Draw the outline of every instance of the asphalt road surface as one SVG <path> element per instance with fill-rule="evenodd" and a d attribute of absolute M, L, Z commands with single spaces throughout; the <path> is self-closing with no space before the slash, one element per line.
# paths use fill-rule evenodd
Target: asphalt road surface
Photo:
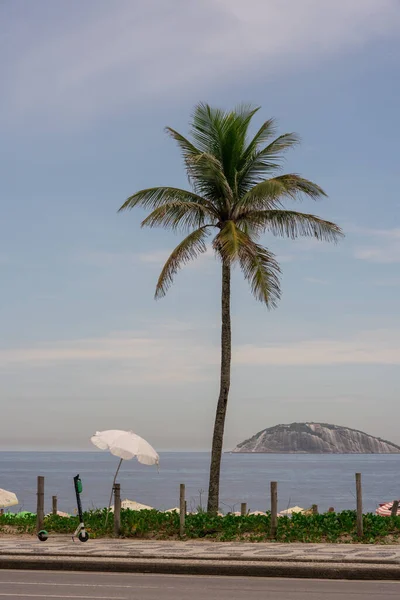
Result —
<path fill-rule="evenodd" d="M 46 599 L 137 600 L 216 600 L 362 600 L 366 599 L 391 600 L 398 599 L 400 594 L 400 582 L 378 582 L 283 579 L 190 576 L 99 573 L 86 573 L 23 571 L 5 571 L 0 571 L 0 600 L 27 599 L 34 598 Z"/>

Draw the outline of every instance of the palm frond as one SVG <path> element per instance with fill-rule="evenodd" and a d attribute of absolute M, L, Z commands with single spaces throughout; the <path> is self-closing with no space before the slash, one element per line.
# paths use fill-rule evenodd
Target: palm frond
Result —
<path fill-rule="evenodd" d="M 149 208 L 154 209 L 167 204 L 175 202 L 189 202 L 203 205 L 209 208 L 209 210 L 213 210 L 212 205 L 205 199 L 195 193 L 177 188 L 167 187 L 156 187 L 139 191 L 129 197 L 120 208 L 118 212 L 129 210 L 138 206 L 145 208 Z"/>
<path fill-rule="evenodd" d="M 213 241 L 213 247 L 221 258 L 221 260 L 231 263 L 235 261 L 238 257 L 239 249 L 240 245 L 243 241 L 244 232 L 240 230 L 232 220 L 228 220 L 215 237 Z"/>
<path fill-rule="evenodd" d="M 284 158 L 284 153 L 289 149 L 300 143 L 300 138 L 294 133 L 286 133 L 277 138 L 267 146 L 261 150 L 257 150 L 250 154 L 245 156 L 241 166 L 238 177 L 239 183 L 239 193 L 243 194 L 266 178 L 267 175 L 281 168 Z"/>
<path fill-rule="evenodd" d="M 221 134 L 221 161 L 227 179 L 232 189 L 237 185 L 237 175 L 246 147 L 248 130 L 251 121 L 253 117 L 259 109 L 259 107 L 254 108 L 249 105 L 240 105 L 233 111 L 228 116 L 225 120 Z"/>
<path fill-rule="evenodd" d="M 205 240 L 209 234 L 207 230 L 208 224 L 189 234 L 173 251 L 167 260 L 162 270 L 157 283 L 155 295 L 156 300 L 164 296 L 173 282 L 173 278 L 180 268 L 191 260 L 195 259 L 202 253 L 206 252 L 206 248 Z"/>
<path fill-rule="evenodd" d="M 314 215 L 295 211 L 283 210 L 264 210 L 260 211 L 251 211 L 243 215 L 238 221 L 242 220 L 259 232 L 270 231 L 273 235 L 295 239 L 299 237 L 312 237 L 317 239 L 336 243 L 343 235 L 342 229 L 334 223 L 322 219 Z"/>
<path fill-rule="evenodd" d="M 222 160 L 221 149 L 221 140 L 223 127 L 229 113 L 219 109 L 211 108 L 207 103 L 199 103 L 194 110 L 190 126 L 191 136 L 200 152 L 207 154 L 213 154 L 218 160 Z"/>
<path fill-rule="evenodd" d="M 264 144 L 268 140 L 276 133 L 276 121 L 273 117 L 263 123 L 255 135 L 252 139 L 248 144 L 243 154 L 242 159 L 244 163 L 251 157 L 256 153 L 260 146 Z"/>
<path fill-rule="evenodd" d="M 188 169 L 189 175 L 194 184 L 195 190 L 201 195 L 212 199 L 212 203 L 217 206 L 219 210 L 228 210 L 233 200 L 233 194 L 224 172 L 223 167 L 219 160 L 212 154 L 203 153 L 188 160 Z"/>
<path fill-rule="evenodd" d="M 199 203 L 191 202 L 175 201 L 157 208 L 141 222 L 141 227 L 155 227 L 162 226 L 168 229 L 176 230 L 179 229 L 185 230 L 200 227 L 206 224 L 212 225 L 217 223 L 219 216 L 207 206 Z"/>
<path fill-rule="evenodd" d="M 304 195 L 316 200 L 321 197 L 326 196 L 326 194 L 322 188 L 316 184 L 295 174 L 287 174 L 268 179 L 256 185 L 245 194 L 235 205 L 235 216 L 237 216 L 244 210 L 270 209 L 276 207 L 283 207 L 282 201 L 288 198 L 295 200 L 300 199 Z"/>
<path fill-rule="evenodd" d="M 241 243 L 239 251 L 239 262 L 245 278 L 249 281 L 252 292 L 256 299 L 266 304 L 268 308 L 275 308 L 281 296 L 279 276 L 281 272 L 278 262 L 276 260 L 275 255 L 262 246 L 254 242 L 250 237 L 246 236 L 247 238 L 246 243 Z"/>
<path fill-rule="evenodd" d="M 212 154 L 220 161 L 229 185 L 233 187 L 239 163 L 246 147 L 248 128 L 252 118 L 259 109 L 248 105 L 241 105 L 229 112 L 213 109 L 209 105 L 200 103 L 195 109 L 191 124 L 191 135 L 197 148 L 205 154 Z"/>
<path fill-rule="evenodd" d="M 176 141 L 180 148 L 186 165 L 188 159 L 191 159 L 196 156 L 203 152 L 195 146 L 186 138 L 178 132 L 173 129 L 169 127 L 166 127 L 165 130 L 170 137 L 171 137 Z"/>

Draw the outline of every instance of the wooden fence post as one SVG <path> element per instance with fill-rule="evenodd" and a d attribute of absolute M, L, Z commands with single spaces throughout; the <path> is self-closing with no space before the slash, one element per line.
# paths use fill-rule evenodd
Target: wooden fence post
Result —
<path fill-rule="evenodd" d="M 399 501 L 397 500 L 396 499 L 393 503 L 391 511 L 391 516 L 393 517 L 397 516 L 397 514 L 399 506 Z"/>
<path fill-rule="evenodd" d="M 117 538 L 120 534 L 121 518 L 121 504 L 120 487 L 120 483 L 115 483 L 114 486 L 114 534 Z"/>
<path fill-rule="evenodd" d="M 247 503 L 241 503 L 241 516 L 246 516 L 247 512 Z"/>
<path fill-rule="evenodd" d="M 52 496 L 52 513 L 53 515 L 57 515 L 57 496 Z"/>
<path fill-rule="evenodd" d="M 37 533 L 44 528 L 44 482 L 45 481 L 43 476 L 37 476 L 37 512 L 36 527 Z"/>
<path fill-rule="evenodd" d="M 356 473 L 356 491 L 357 513 L 357 535 L 360 539 L 363 535 L 363 517 L 362 496 L 362 492 L 361 473 Z"/>
<path fill-rule="evenodd" d="M 312 511 L 313 515 L 318 515 L 318 505 L 314 504 L 312 506 Z"/>
<path fill-rule="evenodd" d="M 278 503 L 277 488 L 277 482 L 271 482 L 270 486 L 271 490 L 271 516 L 270 531 L 270 535 L 272 538 L 276 538 L 277 532 L 277 507 Z"/>
<path fill-rule="evenodd" d="M 186 505 L 185 498 L 185 484 L 180 484 L 180 537 L 183 537 L 185 533 L 185 503 Z"/>

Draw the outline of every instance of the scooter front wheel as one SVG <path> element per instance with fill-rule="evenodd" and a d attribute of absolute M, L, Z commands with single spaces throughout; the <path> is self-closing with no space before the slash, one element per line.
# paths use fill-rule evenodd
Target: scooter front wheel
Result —
<path fill-rule="evenodd" d="M 47 541 L 48 537 L 48 532 L 44 530 L 40 530 L 42 531 L 39 531 L 37 536 L 39 540 L 43 542 Z"/>
<path fill-rule="evenodd" d="M 78 536 L 78 539 L 82 542 L 87 542 L 89 539 L 89 534 L 86 532 L 80 532 Z"/>

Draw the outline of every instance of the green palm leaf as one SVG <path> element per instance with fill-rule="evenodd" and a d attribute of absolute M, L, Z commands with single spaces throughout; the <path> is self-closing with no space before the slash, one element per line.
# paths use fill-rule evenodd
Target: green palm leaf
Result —
<path fill-rule="evenodd" d="M 327 195 L 322 188 L 316 184 L 295 174 L 286 174 L 262 181 L 256 185 L 239 199 L 235 205 L 235 217 L 238 218 L 245 214 L 246 210 L 269 209 L 283 206 L 283 200 L 287 199 L 298 200 L 304 195 L 316 200 Z"/>
<path fill-rule="evenodd" d="M 172 284 L 175 275 L 183 265 L 196 258 L 202 253 L 206 252 L 207 249 L 205 241 L 209 234 L 206 225 L 192 232 L 175 248 L 167 260 L 162 270 L 157 283 L 155 297 L 160 298 L 164 296 L 169 288 Z"/>
<path fill-rule="evenodd" d="M 275 255 L 260 245 L 256 243 L 247 235 L 247 242 L 240 245 L 239 254 L 239 260 L 241 268 L 246 279 L 250 284 L 251 290 L 256 299 L 266 304 L 267 308 L 274 308 L 276 307 L 281 295 L 279 275 L 281 271 Z"/>
<path fill-rule="evenodd" d="M 234 262 L 238 257 L 240 245 L 243 241 L 243 233 L 231 219 L 224 224 L 219 233 L 215 237 L 213 241 L 213 247 L 220 256 L 222 260 L 228 263 Z"/>
<path fill-rule="evenodd" d="M 153 209 L 176 201 L 183 202 L 189 202 L 201 204 L 209 207 L 210 210 L 214 207 L 205 199 L 195 193 L 177 188 L 167 187 L 156 187 L 139 191 L 129 197 L 120 208 L 118 212 L 134 208 L 138 206 L 145 208 L 151 208 Z"/>
<path fill-rule="evenodd" d="M 283 153 L 301 142 L 296 133 L 288 133 L 282 135 L 277 138 L 267 146 L 261 150 L 255 150 L 250 153 L 246 152 L 246 156 L 244 164 L 239 173 L 239 186 L 240 192 L 242 195 L 265 178 L 266 173 L 271 173 L 281 168 L 284 158 Z"/>
<path fill-rule="evenodd" d="M 218 214 L 207 206 L 194 202 L 189 202 L 175 201 L 157 208 L 141 222 L 141 227 L 155 227 L 162 226 L 168 229 L 176 230 L 180 229 L 184 230 L 196 228 L 203 226 L 208 221 L 209 226 L 217 223 Z"/>
<path fill-rule="evenodd" d="M 294 211 L 282 210 L 264 210 L 262 211 L 251 211 L 243 215 L 243 221 L 250 225 L 259 233 L 269 231 L 276 236 L 287 237 L 293 239 L 300 237 L 313 237 L 320 240 L 336 243 L 343 235 L 341 229 L 334 223 L 321 219 L 314 215 Z"/>

